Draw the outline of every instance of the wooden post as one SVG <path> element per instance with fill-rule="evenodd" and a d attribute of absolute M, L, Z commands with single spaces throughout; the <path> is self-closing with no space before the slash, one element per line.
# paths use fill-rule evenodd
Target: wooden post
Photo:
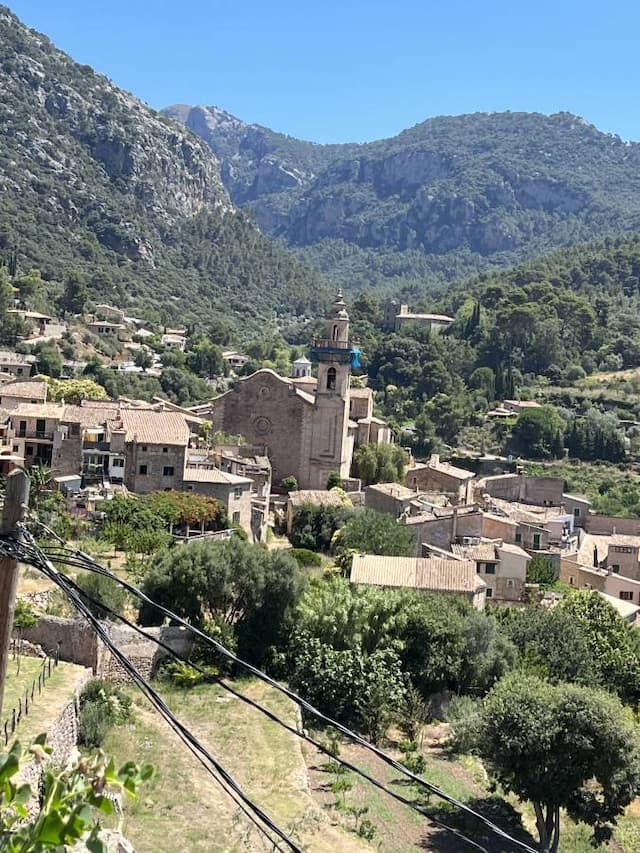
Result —
<path fill-rule="evenodd" d="M 14 559 L 3 556 L 0 560 L 0 715 L 1 715 L 13 622 L 18 573 L 18 562 Z M 5 498 L 0 529 L 2 535 L 20 538 L 18 523 L 24 520 L 29 497 L 29 476 L 22 470 L 16 469 L 7 476 Z"/>

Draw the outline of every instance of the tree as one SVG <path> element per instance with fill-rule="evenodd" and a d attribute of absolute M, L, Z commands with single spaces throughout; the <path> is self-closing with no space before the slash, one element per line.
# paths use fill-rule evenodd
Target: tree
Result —
<path fill-rule="evenodd" d="M 146 349 L 141 347 L 134 353 L 134 362 L 136 366 L 142 368 L 145 372 L 153 366 L 153 355 Z"/>
<path fill-rule="evenodd" d="M 39 373 L 47 375 L 51 377 L 59 378 L 62 372 L 63 362 L 59 349 L 52 343 L 47 342 L 37 344 L 34 350 L 37 360 L 37 368 Z"/>
<path fill-rule="evenodd" d="M 414 554 L 415 548 L 415 537 L 411 529 L 390 516 L 370 509 L 363 509 L 355 511 L 339 534 L 338 548 L 356 551 L 361 553 L 380 554 L 399 556 L 410 556 Z"/>
<path fill-rule="evenodd" d="M 368 485 L 383 482 L 402 482 L 404 478 L 404 473 L 407 462 L 407 454 L 400 446 L 391 444 L 366 444 L 356 448 L 353 458 L 354 475 L 362 479 L 364 485 Z"/>
<path fill-rule="evenodd" d="M 534 458 L 556 458 L 562 455 L 564 436 L 564 422 L 553 406 L 547 405 L 524 411 L 519 415 L 512 432 L 513 438 L 525 454 Z"/>
<path fill-rule="evenodd" d="M 65 274 L 64 281 L 64 290 L 59 302 L 59 307 L 63 314 L 82 314 L 88 297 L 88 293 L 85 278 L 76 270 L 70 270 Z"/>
<path fill-rule="evenodd" d="M 539 584 L 543 589 L 553 585 L 557 579 L 557 574 L 550 559 L 540 554 L 535 554 L 530 561 L 527 567 L 526 579 L 527 583 L 535 584 Z"/>
<path fill-rule="evenodd" d="M 128 599 L 128 595 L 124 588 L 110 578 L 91 572 L 82 572 L 76 581 L 82 592 L 96 601 L 101 602 L 117 614 L 124 615 Z M 96 618 L 109 620 L 113 618 L 105 609 L 82 596 L 88 608 Z"/>
<path fill-rule="evenodd" d="M 302 591 L 302 581 L 297 562 L 285 553 L 267 551 L 234 537 L 223 542 L 200 541 L 162 553 L 144 578 L 143 590 L 151 598 L 200 626 L 211 620 L 220 620 L 233 628 L 253 660 L 260 660 L 283 628 Z M 152 606 L 142 605 L 141 622 L 147 625 L 159 624 L 163 617 Z M 252 647 L 248 636 L 256 643 Z"/>
<path fill-rule="evenodd" d="M 341 488 L 342 486 L 342 479 L 338 471 L 332 471 L 329 475 L 327 480 L 326 489 L 330 490 L 336 487 Z"/>
<path fill-rule="evenodd" d="M 571 818 L 592 826 L 595 846 L 611 837 L 612 827 L 625 808 L 640 792 L 640 766 L 639 729 L 631 721 L 617 698 L 602 691 L 576 685 L 552 685 L 537 678 L 519 673 L 507 677 L 497 684 L 485 699 L 479 711 L 480 720 L 473 723 L 476 751 L 487 764 L 493 776 L 506 791 L 531 802 L 534 808 L 541 849 L 553 853 L 558 849 L 560 830 L 560 810 L 565 809 Z"/>
<path fill-rule="evenodd" d="M 350 515 L 353 510 L 351 502 L 347 499 L 343 505 L 317 505 L 306 503 L 296 509 L 294 513 L 289 538 L 294 548 L 301 548 L 316 551 L 328 551 L 331 545 L 335 533 Z"/>
<path fill-rule="evenodd" d="M 299 487 L 298 482 L 295 476 L 291 475 L 283 478 L 281 482 L 282 487 L 286 492 L 297 491 Z"/>
<path fill-rule="evenodd" d="M 625 621 L 609 603 L 596 590 L 578 590 L 564 597 L 558 607 L 580 627 L 596 667 L 596 675 L 598 682 L 608 689 L 616 691 L 624 701 L 636 705 L 640 702 L 640 637 L 635 629 Z"/>
<path fill-rule="evenodd" d="M 80 405 L 82 400 L 104 400 L 108 399 L 108 395 L 104 387 L 93 380 L 88 378 L 78 378 L 62 380 L 47 376 L 43 377 L 47 383 L 48 389 L 48 399 L 52 402 L 58 402 L 62 400 L 73 405 Z"/>

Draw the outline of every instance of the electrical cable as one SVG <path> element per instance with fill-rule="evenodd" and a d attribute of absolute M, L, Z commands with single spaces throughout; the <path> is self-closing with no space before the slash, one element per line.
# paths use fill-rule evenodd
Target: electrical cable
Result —
<path fill-rule="evenodd" d="M 488 853 L 487 849 L 454 828 L 432 815 L 422 806 L 394 791 L 347 760 L 335 755 L 323 744 L 304 732 L 300 731 L 254 700 L 238 691 L 218 676 L 213 676 L 204 668 L 177 652 L 168 645 L 105 604 L 91 596 L 69 577 L 60 573 L 67 583 L 83 598 L 96 607 L 100 608 L 111 617 L 120 621 L 128 627 L 167 652 L 173 658 L 186 664 L 237 698 L 264 715 L 290 733 L 308 742 L 335 761 L 361 777 L 402 804 L 414 810 L 445 830 L 455 835 L 482 853 Z"/>
<path fill-rule="evenodd" d="M 57 548 L 53 547 L 46 550 L 51 559 L 70 557 L 69 564 L 92 571 L 112 579 L 140 600 L 152 607 L 169 619 L 183 626 L 233 663 L 245 669 L 264 682 L 278 690 L 297 704 L 310 715 L 315 717 L 326 725 L 334 728 L 375 755 L 398 772 L 404 775 L 433 794 L 481 823 L 496 835 L 528 853 L 538 853 L 525 842 L 516 839 L 488 818 L 445 792 L 437 786 L 407 768 L 391 756 L 339 722 L 325 715 L 304 699 L 248 662 L 240 658 L 221 644 L 167 608 L 155 602 L 143 592 L 103 567 L 87 554 L 79 550 Z M 63 554 L 55 553 L 63 550 Z"/>
<path fill-rule="evenodd" d="M 29 561 L 64 592 L 72 602 L 77 610 L 85 617 L 93 629 L 128 674 L 172 728 L 185 741 L 207 770 L 211 773 L 213 768 L 218 775 L 212 774 L 219 783 L 223 780 L 225 789 L 259 830 L 277 850 L 282 850 L 261 824 L 260 821 L 280 838 L 295 853 L 301 853 L 300 849 L 290 837 L 274 823 L 268 815 L 247 796 L 236 781 L 207 749 L 174 715 L 159 695 L 143 677 L 131 662 L 115 645 L 103 627 L 86 606 L 65 575 L 57 570 L 33 541 L 27 530 L 26 534 L 31 540 L 31 548 L 16 548 L 15 552 L 29 553 Z M 211 767 L 204 761 L 203 756 L 210 763 Z"/>

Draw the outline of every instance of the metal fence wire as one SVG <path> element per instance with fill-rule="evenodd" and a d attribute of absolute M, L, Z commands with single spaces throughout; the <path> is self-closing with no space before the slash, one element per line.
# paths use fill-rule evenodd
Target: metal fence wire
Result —
<path fill-rule="evenodd" d="M 7 746 L 22 718 L 27 716 L 32 709 L 36 699 L 41 693 L 59 662 L 59 649 L 52 653 L 47 653 L 43 660 L 38 674 L 25 689 L 24 693 L 19 698 L 17 703 L 5 719 L 2 726 L 2 735 L 5 747 Z"/>

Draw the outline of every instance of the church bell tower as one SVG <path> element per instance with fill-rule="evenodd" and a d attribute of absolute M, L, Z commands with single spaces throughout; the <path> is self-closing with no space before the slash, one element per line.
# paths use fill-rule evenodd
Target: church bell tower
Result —
<path fill-rule="evenodd" d="M 313 484 L 312 488 L 324 489 L 330 473 L 337 471 L 343 479 L 349 476 L 353 446 L 348 434 L 349 410 L 349 382 L 352 353 L 349 337 L 349 318 L 341 290 L 339 290 L 327 317 L 324 337 L 315 339 L 312 348 L 312 359 L 318 363 L 317 382 L 309 457 L 309 479 Z"/>

